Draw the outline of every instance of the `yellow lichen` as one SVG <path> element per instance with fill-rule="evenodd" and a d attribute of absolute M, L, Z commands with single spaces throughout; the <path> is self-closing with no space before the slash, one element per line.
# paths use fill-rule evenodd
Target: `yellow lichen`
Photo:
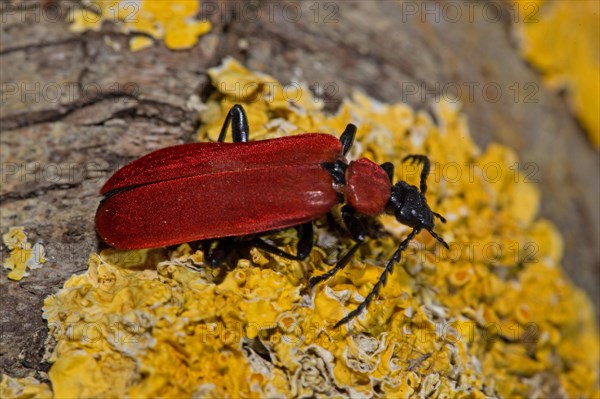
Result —
<path fill-rule="evenodd" d="M 544 0 L 520 0 L 516 3 L 519 20 L 517 29 L 521 38 L 521 50 L 524 57 L 542 72 L 545 83 L 554 90 L 566 89 L 571 106 L 588 133 L 591 141 L 600 148 L 600 54 L 600 2 L 585 0 L 556 1 Z"/>
<path fill-rule="evenodd" d="M 229 58 L 221 68 L 209 71 L 217 92 L 208 100 L 198 135 L 200 141 L 215 140 L 228 110 L 235 103 L 242 103 L 248 113 L 252 140 L 317 130 L 339 134 L 350 121 L 360 127 L 351 158 L 366 154 L 378 162 L 391 161 L 396 165 L 395 178 L 418 183 L 418 170 L 400 161 L 408 153 L 427 153 L 434 162 L 427 195 L 429 203 L 448 218 L 448 224 L 435 227 L 451 246 L 447 251 L 427 234 L 419 234 L 367 311 L 345 326 L 334 330 L 333 325 L 362 301 L 375 284 L 384 264 L 408 230 L 388 216 L 380 219 L 392 236 L 369 240 L 342 272 L 311 290 L 306 287 L 309 277 L 325 272 L 353 243 L 330 228 L 324 220 L 316 224 L 317 245 L 305 262 L 290 261 L 255 249 L 238 251 L 236 267 L 230 270 L 205 266 L 203 251 L 193 252 L 187 243 L 175 250 L 127 251 L 106 250 L 90 257 L 88 272 L 71 277 L 63 289 L 45 300 L 44 315 L 57 342 L 49 374 L 54 392 L 69 396 L 138 397 L 434 397 L 547 397 L 557 393 L 551 387 L 570 397 L 591 397 L 598 394 L 598 335 L 590 302 L 565 276 L 561 268 L 562 240 L 549 221 L 537 219 L 539 196 L 537 188 L 511 167 L 517 159 L 513 150 L 495 144 L 480 152 L 469 136 L 467 122 L 457 105 L 442 100 L 435 108 L 438 125 L 428 115 L 401 104 L 380 104 L 359 93 L 343 103 L 336 116 L 321 113 L 321 103 L 300 85 L 284 86 L 264 74 L 253 73 Z M 292 229 L 269 236 L 284 251 L 293 252 L 296 235 Z M 293 104 L 282 93 L 295 93 Z"/>
<path fill-rule="evenodd" d="M 2 379 L 0 382 L 0 397 L 3 398 L 26 399 L 49 399 L 53 397 L 53 393 L 49 386 L 46 384 L 41 383 L 33 377 L 19 378 L 13 378 L 3 373 Z"/>
<path fill-rule="evenodd" d="M 130 40 L 130 50 L 139 51 L 154 44 L 152 38 L 158 40 L 164 40 L 167 47 L 175 50 L 186 49 L 195 45 L 199 36 L 206 34 L 211 30 L 212 26 L 209 21 L 200 21 L 195 18 L 200 9 L 200 1 L 167 1 L 145 0 L 136 1 L 120 0 L 88 0 L 85 7 L 73 10 L 71 17 L 71 30 L 77 32 L 88 30 L 99 30 L 105 20 L 117 23 L 121 32 L 135 34 Z"/>
<path fill-rule="evenodd" d="M 27 241 L 27 237 L 24 231 L 23 227 L 14 227 L 2 236 L 4 243 L 11 253 L 4 261 L 4 268 L 11 270 L 7 276 L 10 279 L 18 281 L 28 275 L 27 269 L 34 269 L 41 268 L 46 261 L 44 248 L 39 242 L 33 245 Z"/>

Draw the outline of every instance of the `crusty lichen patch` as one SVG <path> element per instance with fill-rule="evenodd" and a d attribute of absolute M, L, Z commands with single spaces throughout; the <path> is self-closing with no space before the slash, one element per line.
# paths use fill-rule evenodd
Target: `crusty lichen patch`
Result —
<path fill-rule="evenodd" d="M 141 0 L 137 1 L 123 0 L 87 0 L 82 7 L 73 11 L 70 19 L 72 23 L 70 29 L 76 32 L 88 30 L 99 30 L 105 21 L 110 21 L 117 24 L 121 32 L 134 34 L 130 41 L 130 50 L 137 51 L 152 46 L 155 40 L 163 40 L 168 48 L 177 50 L 190 48 L 196 44 L 199 36 L 206 34 L 211 30 L 212 26 L 209 21 L 195 19 L 200 10 L 200 1 L 152 0 Z"/>
<path fill-rule="evenodd" d="M 2 236 L 3 242 L 10 252 L 8 256 L 4 261 L 4 268 L 11 270 L 7 276 L 9 279 L 18 281 L 29 275 L 27 270 L 29 270 L 41 268 L 46 261 L 44 246 L 40 243 L 36 243 L 32 245 L 28 240 L 23 227 L 19 226 L 11 228 Z"/>
<path fill-rule="evenodd" d="M 600 149 L 600 2 L 584 0 L 520 0 L 516 4 L 520 22 L 517 26 L 523 56 L 531 63 L 540 70 L 548 86 L 556 90 L 566 89 L 571 107 L 587 131 L 592 142 Z"/>
<path fill-rule="evenodd" d="M 434 106 L 437 123 L 425 112 L 416 112 L 404 104 L 382 104 L 360 94 L 344 102 L 336 116 L 322 113 L 321 104 L 301 85 L 282 86 L 271 77 L 247 70 L 231 59 L 209 73 L 217 90 L 203 112 L 199 140 L 215 139 L 232 104 L 243 103 L 249 115 L 252 140 L 311 131 L 340 133 L 349 121 L 360 127 L 351 157 L 366 156 L 378 162 L 391 161 L 396 165 L 396 179 L 418 182 L 418 170 L 399 161 L 408 153 L 427 153 L 434 162 L 427 197 L 433 208 L 447 217 L 449 223 L 435 227 L 452 247 L 447 252 L 427 234 L 419 234 L 368 311 L 336 331 L 332 325 L 356 306 L 372 288 L 384 264 L 408 229 L 388 217 L 380 218 L 391 235 L 369 241 L 344 270 L 312 291 L 306 288 L 309 277 L 325 272 L 352 243 L 323 220 L 317 223 L 315 248 L 305 262 L 290 261 L 255 249 L 240 249 L 232 270 L 210 269 L 204 262 L 204 254 L 183 244 L 177 250 L 105 251 L 90 256 L 88 272 L 70 278 L 63 289 L 45 300 L 44 315 L 57 342 L 49 375 L 56 397 L 326 397 L 549 397 L 553 396 L 590 397 L 598 394 L 598 336 L 589 299 L 566 279 L 560 265 L 563 240 L 553 224 L 537 217 L 539 190 L 513 167 L 517 156 L 508 148 L 495 144 L 482 151 L 472 143 L 465 118 L 455 104 L 441 101 Z M 295 232 L 286 230 L 270 237 L 282 249 L 294 252 Z"/>
<path fill-rule="evenodd" d="M 41 383 L 33 377 L 19 378 L 13 378 L 3 374 L 0 383 L 0 397 L 3 398 L 28 399 L 32 398 L 41 399 L 49 399 L 53 397 L 53 394 L 49 386 Z"/>

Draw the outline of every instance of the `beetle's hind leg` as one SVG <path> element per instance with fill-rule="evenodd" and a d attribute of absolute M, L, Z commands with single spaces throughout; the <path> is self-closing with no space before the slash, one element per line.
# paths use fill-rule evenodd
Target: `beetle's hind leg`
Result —
<path fill-rule="evenodd" d="M 347 205 L 342 208 L 342 216 L 345 224 L 356 242 L 344 256 L 337 262 L 335 266 L 325 273 L 321 275 L 312 277 L 309 281 L 309 287 L 312 288 L 320 282 L 330 278 L 346 266 L 360 247 L 365 241 L 367 234 L 367 230 L 362 221 L 354 215 L 354 210 L 349 206 Z"/>
<path fill-rule="evenodd" d="M 232 134 L 233 142 L 247 142 L 249 138 L 249 127 L 246 114 L 243 108 L 240 104 L 236 104 L 231 108 L 226 117 L 219 136 L 218 138 L 218 142 L 224 142 L 226 137 L 227 130 L 231 122 L 232 125 Z"/>
<path fill-rule="evenodd" d="M 428 157 L 424 155 L 417 155 L 413 154 L 405 157 L 401 162 L 405 162 L 407 161 L 412 163 L 421 164 L 424 166 L 421 172 L 420 179 L 420 190 L 423 195 L 425 195 L 427 191 L 427 184 L 426 180 L 430 171 L 430 162 Z"/>
<path fill-rule="evenodd" d="M 296 227 L 298 234 L 298 241 L 296 247 L 296 255 L 288 253 L 273 245 L 266 242 L 262 239 L 258 237 L 253 238 L 250 242 L 252 245 L 265 251 L 291 260 L 304 260 L 311 252 L 313 245 L 314 235 L 312 222 L 308 222 Z"/>
<path fill-rule="evenodd" d="M 207 240 L 202 241 L 202 244 L 206 260 L 211 267 L 214 268 L 218 267 L 226 261 L 232 253 L 235 247 L 235 237 L 226 237 L 216 240 Z M 217 241 L 217 245 L 213 247 L 213 243 Z"/>
<path fill-rule="evenodd" d="M 396 262 L 400 261 L 401 254 L 407 247 L 411 240 L 420 232 L 421 228 L 416 228 L 401 242 L 398 248 L 388 262 L 378 281 L 362 303 L 354 310 L 335 324 L 334 328 L 341 326 L 360 314 L 370 304 L 374 297 L 378 295 L 381 288 L 386 283 L 388 274 L 391 272 Z"/>

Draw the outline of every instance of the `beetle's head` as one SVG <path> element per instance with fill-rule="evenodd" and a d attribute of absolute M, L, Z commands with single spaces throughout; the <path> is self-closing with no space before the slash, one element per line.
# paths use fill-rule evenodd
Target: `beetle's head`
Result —
<path fill-rule="evenodd" d="M 390 213 L 393 213 L 399 222 L 415 229 L 422 229 L 426 230 L 435 238 L 447 247 L 447 243 L 433 231 L 435 217 L 439 218 L 444 224 L 446 221 L 441 215 L 431 210 L 424 195 L 420 192 L 418 188 L 403 181 L 401 181 L 392 186 L 390 199 L 388 207 Z"/>
<path fill-rule="evenodd" d="M 422 228 L 428 230 L 432 230 L 434 226 L 434 217 L 433 212 L 427 203 L 423 194 L 419 191 L 417 187 L 410 185 L 402 180 L 392 187 L 392 189 L 390 201 L 393 207 L 393 212 L 397 220 L 401 223 L 414 228 Z"/>

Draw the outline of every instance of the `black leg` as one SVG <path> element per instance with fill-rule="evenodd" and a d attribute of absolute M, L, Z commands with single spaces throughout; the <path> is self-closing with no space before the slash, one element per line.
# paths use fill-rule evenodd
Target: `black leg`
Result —
<path fill-rule="evenodd" d="M 356 126 L 352 124 L 348 124 L 340 137 L 340 140 L 343 146 L 343 150 L 342 152 L 345 156 L 350 149 L 353 144 L 357 128 Z"/>
<path fill-rule="evenodd" d="M 394 165 L 390 162 L 387 162 L 383 163 L 379 166 L 385 171 L 388 176 L 391 183 L 393 183 L 394 171 Z"/>
<path fill-rule="evenodd" d="M 311 288 L 320 282 L 330 278 L 346 266 L 355 253 L 364 242 L 366 238 L 366 229 L 361 220 L 356 217 L 352 209 L 347 204 L 342 210 L 343 219 L 345 224 L 352 235 L 356 242 L 348 252 L 339 260 L 335 266 L 325 273 L 321 275 L 313 277 L 309 280 L 309 287 Z"/>
<path fill-rule="evenodd" d="M 305 259 L 310 253 L 312 249 L 314 240 L 313 222 L 308 222 L 298 227 L 298 233 L 299 237 L 297 245 L 297 257 L 301 260 Z"/>
<path fill-rule="evenodd" d="M 420 190 L 423 195 L 425 195 L 427 191 L 427 182 L 426 184 L 427 177 L 430 171 L 430 162 L 427 156 L 423 155 L 407 155 L 403 160 L 403 162 L 408 161 L 412 163 L 423 164 L 423 168 L 421 172 L 420 179 Z"/>
<path fill-rule="evenodd" d="M 308 222 L 297 227 L 299 239 L 296 247 L 297 251 L 296 255 L 290 254 L 273 245 L 270 244 L 258 237 L 253 238 L 250 242 L 252 245 L 265 251 L 291 260 L 304 260 L 311 252 L 313 245 L 313 227 L 312 222 Z"/>
<path fill-rule="evenodd" d="M 244 110 L 242 106 L 236 103 L 230 110 L 227 115 L 220 133 L 218 140 L 218 142 L 225 142 L 226 133 L 230 123 L 232 123 L 232 130 L 233 142 L 247 142 L 249 137 L 249 129 L 247 117 Z"/>
<path fill-rule="evenodd" d="M 235 239 L 232 237 L 225 237 L 217 241 L 216 247 L 212 248 L 212 245 L 215 240 L 207 240 L 203 242 L 205 257 L 211 267 L 215 268 L 219 266 L 230 256 L 233 251 L 235 247 Z"/>
<path fill-rule="evenodd" d="M 386 283 L 388 274 L 392 271 L 394 264 L 400 260 L 401 254 L 407 247 L 409 243 L 421 229 L 420 228 L 416 228 L 403 240 L 394 254 L 388 262 L 378 281 L 362 303 L 345 317 L 335 324 L 334 329 L 346 323 L 361 313 L 370 303 L 376 295 L 378 295 L 381 288 Z"/>
<path fill-rule="evenodd" d="M 330 173 L 336 184 L 345 185 L 346 183 L 345 173 L 347 168 L 347 164 L 339 160 L 334 162 L 327 162 L 320 165 Z"/>

